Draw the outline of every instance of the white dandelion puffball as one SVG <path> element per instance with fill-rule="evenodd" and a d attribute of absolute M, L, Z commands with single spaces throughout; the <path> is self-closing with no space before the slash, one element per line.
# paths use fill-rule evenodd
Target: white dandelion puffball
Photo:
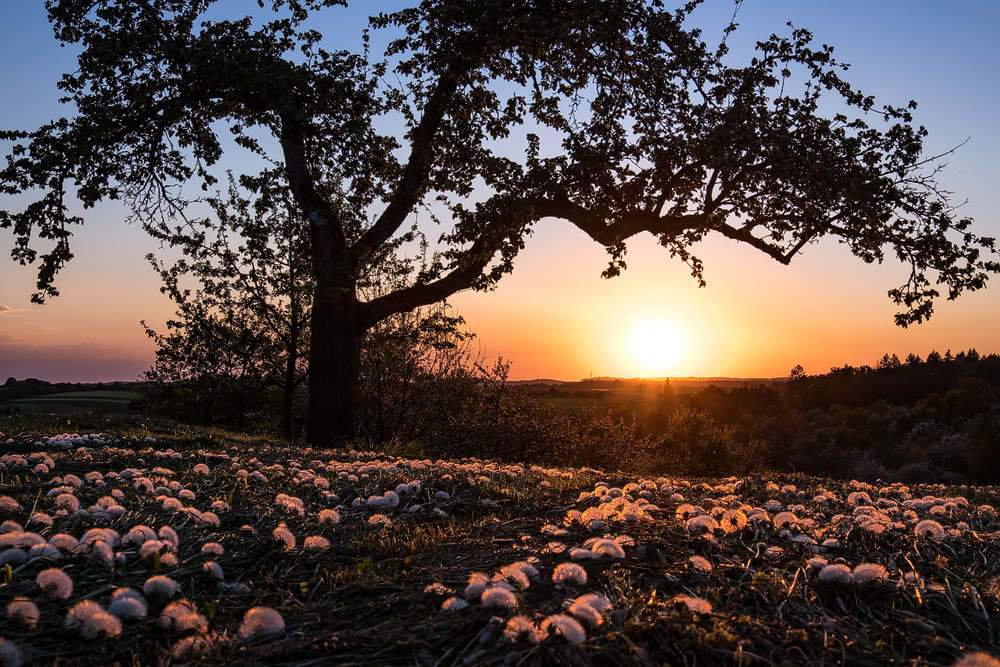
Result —
<path fill-rule="evenodd" d="M 941 524 L 933 520 L 927 519 L 921 521 L 915 526 L 914 531 L 915 536 L 920 537 L 924 537 L 935 541 L 939 541 L 943 540 L 945 536 L 945 532 Z"/>
<path fill-rule="evenodd" d="M 481 601 L 484 607 L 493 607 L 509 609 L 513 609 L 516 605 L 516 597 L 512 592 L 501 586 L 494 586 L 487 589 L 482 593 Z"/>
<path fill-rule="evenodd" d="M 17 644 L 10 640 L 0 637 L 0 664 L 4 667 L 22 667 L 24 660 L 23 653 Z"/>
<path fill-rule="evenodd" d="M 162 526 L 158 532 L 158 537 L 164 542 L 170 545 L 171 550 L 176 550 L 179 545 L 179 537 L 175 530 L 168 526 Z"/>
<path fill-rule="evenodd" d="M 972 652 L 964 655 L 951 666 L 953 667 L 1000 667 L 1000 660 L 982 652 Z"/>
<path fill-rule="evenodd" d="M 144 599 L 136 590 L 123 588 L 115 591 L 112 595 L 112 600 L 108 607 L 107 612 L 123 620 L 137 620 L 145 618 L 148 612 L 148 608 Z"/>
<path fill-rule="evenodd" d="M 693 569 L 706 574 L 712 570 L 712 566 L 710 562 L 702 556 L 694 555 L 688 559 Z"/>
<path fill-rule="evenodd" d="M 463 599 L 456 597 L 449 597 L 442 605 L 442 611 L 449 612 L 453 612 L 469 607 L 468 603 Z"/>
<path fill-rule="evenodd" d="M 852 573 L 852 582 L 858 584 L 867 584 L 885 581 L 888 577 L 888 573 L 885 567 L 876 563 L 863 563 L 856 566 Z"/>
<path fill-rule="evenodd" d="M 602 614 L 589 605 L 579 601 L 575 601 L 568 606 L 569 613 L 584 625 L 592 629 L 596 629 L 603 621 Z"/>
<path fill-rule="evenodd" d="M 170 597 L 179 590 L 180 586 L 172 579 L 164 575 L 158 575 L 149 578 L 143 585 L 143 594 L 147 597 Z"/>
<path fill-rule="evenodd" d="M 825 566 L 818 574 L 820 580 L 844 583 L 851 583 L 853 576 L 849 566 L 842 564 L 833 564 Z"/>
<path fill-rule="evenodd" d="M 284 523 L 282 523 L 274 529 L 272 534 L 274 539 L 278 542 L 283 544 L 286 549 L 293 549 L 296 545 L 296 538 L 288 529 Z"/>
<path fill-rule="evenodd" d="M 40 613 L 38 607 L 33 602 L 22 598 L 13 600 L 7 607 L 7 614 L 10 619 L 30 629 L 35 627 L 40 617 Z"/>
<path fill-rule="evenodd" d="M 68 611 L 64 622 L 64 626 L 69 629 L 78 629 L 89 619 L 97 613 L 103 613 L 104 610 L 101 605 L 91 600 L 84 600 L 73 605 Z"/>
<path fill-rule="evenodd" d="M 691 612 L 699 614 L 712 614 L 712 606 L 710 602 L 702 598 L 690 596 L 679 596 L 676 601 L 684 604 Z"/>
<path fill-rule="evenodd" d="M 333 509 L 324 509 L 319 511 L 318 517 L 321 524 L 327 523 L 333 525 L 340 523 L 340 513 Z"/>
<path fill-rule="evenodd" d="M 103 610 L 95 613 L 88 617 L 80 626 L 79 630 L 82 637 L 89 640 L 93 640 L 100 637 L 111 638 L 118 637 L 122 631 L 122 626 L 120 620 L 115 616 Z"/>
<path fill-rule="evenodd" d="M 208 555 L 219 556 L 224 555 L 224 548 L 219 542 L 206 542 L 201 548 L 201 553 Z"/>
<path fill-rule="evenodd" d="M 595 593 L 589 593 L 580 596 L 574 600 L 574 603 L 585 604 L 593 608 L 600 613 L 606 611 L 612 607 L 612 603 L 603 595 Z"/>
<path fill-rule="evenodd" d="M 507 621 L 504 628 L 503 635 L 504 640 L 510 642 L 516 642 L 520 641 L 533 644 L 537 644 L 541 638 L 539 628 L 527 617 L 523 615 L 517 615 Z"/>
<path fill-rule="evenodd" d="M 180 600 L 171 603 L 162 611 L 159 622 L 168 629 L 182 632 L 190 630 L 205 631 L 208 626 L 207 618 L 197 612 L 193 604 L 186 600 Z"/>
<path fill-rule="evenodd" d="M 474 572 L 469 577 L 468 582 L 463 594 L 467 598 L 472 598 L 480 596 L 484 592 L 491 581 L 490 577 L 486 573 Z"/>
<path fill-rule="evenodd" d="M 587 583 L 587 574 L 583 567 L 574 563 L 562 563 L 555 568 L 552 578 L 554 582 L 559 583 L 583 585 Z"/>
<path fill-rule="evenodd" d="M 571 616 L 564 614 L 557 614 L 548 617 L 542 621 L 540 628 L 542 636 L 547 636 L 551 634 L 563 636 L 568 642 L 575 644 L 581 643 L 586 640 L 586 634 L 583 628 L 578 621 Z"/>
<path fill-rule="evenodd" d="M 686 526 L 688 531 L 695 533 L 710 533 L 715 531 L 719 526 L 715 518 L 710 515 L 706 514 L 691 517 L 687 522 Z"/>
<path fill-rule="evenodd" d="M 20 509 L 20 504 L 14 498 L 7 496 L 0 496 L 0 511 L 8 511 L 12 512 Z"/>
<path fill-rule="evenodd" d="M 596 554 L 613 558 L 625 558 L 625 552 L 621 545 L 613 540 L 609 539 L 599 539 L 591 547 L 591 551 Z"/>
<path fill-rule="evenodd" d="M 305 549 L 319 550 L 328 548 L 330 544 L 328 539 L 321 536 L 316 535 L 312 536 L 308 536 L 305 540 L 303 545 Z"/>
<path fill-rule="evenodd" d="M 59 568 L 51 568 L 41 571 L 36 577 L 36 584 L 42 591 L 47 596 L 59 599 L 68 599 L 73 591 L 73 583 L 71 578 Z"/>
<path fill-rule="evenodd" d="M 254 607 L 247 611 L 239 629 L 239 636 L 245 640 L 277 634 L 285 629 L 285 623 L 280 613 L 273 609 L 266 607 Z"/>

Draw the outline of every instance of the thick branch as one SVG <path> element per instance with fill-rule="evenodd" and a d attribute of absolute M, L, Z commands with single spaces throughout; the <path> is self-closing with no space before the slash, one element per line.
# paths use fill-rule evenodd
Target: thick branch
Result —
<path fill-rule="evenodd" d="M 285 169 L 290 189 L 296 201 L 314 228 L 324 228 L 324 234 L 329 236 L 335 247 L 343 250 L 346 246 L 346 238 L 339 220 L 329 204 L 317 191 L 309 168 L 302 125 L 298 119 L 292 117 L 291 112 L 284 112 L 282 116 L 280 141 L 285 163 Z"/>
<path fill-rule="evenodd" d="M 426 283 L 420 283 L 393 292 L 359 305 L 361 325 L 366 329 L 388 316 L 395 313 L 411 311 L 419 307 L 438 302 L 457 292 L 471 288 L 480 277 L 495 253 L 495 249 L 491 249 L 485 235 L 479 238 L 469 249 L 463 252 L 457 267 L 439 279 Z"/>
<path fill-rule="evenodd" d="M 366 256 L 382 245 L 397 231 L 418 201 L 433 163 L 436 136 L 446 112 L 448 104 L 456 90 L 459 74 L 449 67 L 441 76 L 434 91 L 427 102 L 420 122 L 412 131 L 411 153 L 403 173 L 390 202 L 373 226 L 364 233 L 355 246 L 359 257 Z"/>

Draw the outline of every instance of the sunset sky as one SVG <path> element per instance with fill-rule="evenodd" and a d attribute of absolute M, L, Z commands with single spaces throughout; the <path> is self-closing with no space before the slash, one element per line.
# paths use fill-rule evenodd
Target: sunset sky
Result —
<path fill-rule="evenodd" d="M 496 292 L 464 293 L 450 299 L 487 355 L 513 360 L 511 379 L 552 378 L 574 380 L 592 375 L 778 377 L 798 363 L 809 373 L 824 373 L 832 366 L 872 364 L 885 352 L 900 354 L 967 349 L 1000 353 L 1000 277 L 985 291 L 965 295 L 956 302 L 938 301 L 931 322 L 904 330 L 893 325 L 895 307 L 885 293 L 902 282 L 906 271 L 899 264 L 865 265 L 833 240 L 809 247 L 786 267 L 754 250 L 717 237 L 693 248 L 705 264 L 708 286 L 700 290 L 684 265 L 668 257 L 649 235 L 632 240 L 627 258 L 628 270 L 612 281 L 599 277 L 607 262 L 603 249 L 564 222 L 542 221 Z M 755 40 L 787 32 L 786 21 L 813 30 L 817 42 L 835 45 L 837 58 L 853 65 L 846 78 L 882 103 L 900 105 L 917 100 L 916 122 L 928 127 L 927 152 L 942 153 L 969 140 L 951 157 L 940 181 L 959 201 L 968 200 L 961 214 L 975 218 L 979 235 L 1000 236 L 997 202 L 1000 143 L 1000 55 L 993 35 L 1000 22 L 1000 4 L 992 0 L 946 3 L 920 0 L 745 0 L 738 18 L 741 28 L 730 40 L 735 63 Z M 87 212 L 88 223 L 74 235 L 74 258 L 56 281 L 62 295 L 42 307 L 30 304 L 36 267 L 20 267 L 7 258 L 13 235 L 0 230 L 0 383 L 8 376 L 64 381 L 133 380 L 152 363 L 154 348 L 138 321 L 161 331 L 173 311 L 144 255 L 159 249 L 138 227 L 125 226 L 121 208 L 108 204 Z M 59 73 L 74 69 L 73 52 L 54 41 L 40 1 L 16 0 L 0 9 L 0 91 L 0 128 L 32 129 L 51 118 L 69 113 L 56 103 Z M 674 330 L 678 341 L 665 345 L 677 353 L 643 361 L 631 341 L 637 329 L 655 319 Z M 733 10 L 730 0 L 709 0 L 694 16 L 713 42 Z M 350 12 L 332 11 L 331 33 L 357 34 L 351 19 L 392 3 L 356 3 Z"/>

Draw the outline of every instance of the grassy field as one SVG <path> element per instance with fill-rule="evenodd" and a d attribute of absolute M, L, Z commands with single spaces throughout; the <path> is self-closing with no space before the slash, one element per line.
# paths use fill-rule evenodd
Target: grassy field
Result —
<path fill-rule="evenodd" d="M 15 406 L 19 408 L 22 413 L 50 413 L 65 414 L 95 410 L 101 411 L 107 414 L 123 414 L 125 404 L 131 399 L 136 396 L 138 392 L 122 390 L 99 390 L 97 391 L 86 391 L 64 392 L 8 401 L 0 403 L 0 410 L 4 410 L 9 405 L 13 411 Z"/>
<path fill-rule="evenodd" d="M 661 400 L 664 387 L 663 380 L 648 380 L 626 379 L 615 381 L 605 381 L 601 380 L 566 383 L 555 386 L 556 391 L 564 395 L 549 396 L 548 387 L 530 387 L 529 390 L 568 413 L 579 414 L 586 408 L 607 409 L 611 407 L 618 407 L 641 414 L 653 409 Z M 697 392 L 711 385 L 727 389 L 742 387 L 746 385 L 755 386 L 772 380 L 715 378 L 673 378 L 670 385 L 677 397 Z M 576 392 L 591 394 L 587 396 L 575 396 Z"/>
<path fill-rule="evenodd" d="M 874 485 L 799 476 L 743 479 L 629 478 L 613 472 L 498 465 L 472 459 L 437 461 L 370 452 L 304 449 L 212 431 L 144 430 L 137 425 L 108 426 L 102 434 L 44 433 L 6 426 L 0 481 L 0 613 L 0 664 L 35 665 L 186 664 L 377 665 L 950 665 L 969 652 L 1000 653 L 1000 545 L 998 488 Z"/>

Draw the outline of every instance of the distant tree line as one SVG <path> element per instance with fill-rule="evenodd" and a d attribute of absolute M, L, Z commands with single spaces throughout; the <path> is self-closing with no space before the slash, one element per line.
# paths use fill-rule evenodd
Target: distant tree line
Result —
<path fill-rule="evenodd" d="M 1000 483 L 1000 356 L 970 350 L 956 354 L 931 352 L 925 360 L 912 354 L 903 361 L 888 353 L 871 366 L 832 368 L 827 374 L 807 375 L 801 367 L 794 368 L 786 380 L 727 389 L 713 385 L 682 396 L 666 380 L 653 407 L 640 410 L 605 398 L 575 414 L 559 408 L 545 391 L 508 384 L 509 361 L 488 362 L 471 347 L 471 335 L 461 331 L 461 321 L 442 310 L 397 319 L 366 336 L 358 421 L 362 433 L 354 445 L 379 448 L 402 445 L 427 456 L 480 458 L 650 473 L 675 473 L 710 476 L 782 470 L 872 481 Z M 256 395 L 256 410 L 237 417 L 236 409 L 196 384 L 148 383 L 135 407 L 185 420 L 251 430 L 280 431 L 280 392 Z"/>
<path fill-rule="evenodd" d="M 127 390 L 135 389 L 136 383 L 130 382 L 88 383 L 74 383 L 66 382 L 54 383 L 34 378 L 28 378 L 20 381 L 13 377 L 8 377 L 4 384 L 0 386 L 0 402 L 58 393 L 74 391 Z"/>

